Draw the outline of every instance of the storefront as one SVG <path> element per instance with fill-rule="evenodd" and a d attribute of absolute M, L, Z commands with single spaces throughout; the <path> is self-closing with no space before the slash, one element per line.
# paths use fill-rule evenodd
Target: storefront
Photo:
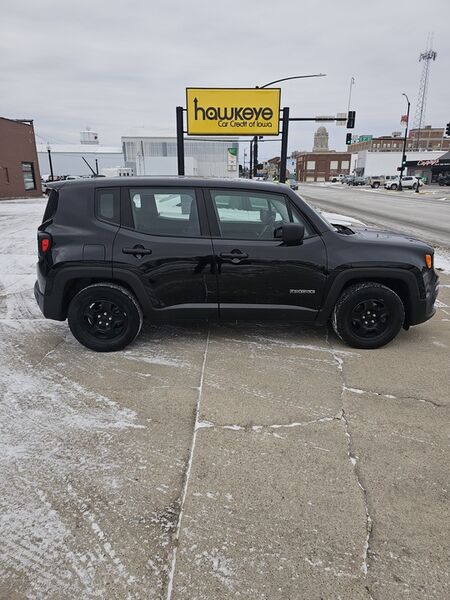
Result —
<path fill-rule="evenodd" d="M 407 161 L 406 163 L 407 171 L 407 175 L 421 176 L 426 183 L 438 183 L 440 177 L 447 175 L 450 175 L 450 151 L 438 158 L 429 160 Z"/>

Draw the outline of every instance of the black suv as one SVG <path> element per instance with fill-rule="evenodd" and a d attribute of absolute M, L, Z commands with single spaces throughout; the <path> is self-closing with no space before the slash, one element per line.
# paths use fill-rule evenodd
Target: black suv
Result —
<path fill-rule="evenodd" d="M 71 331 L 82 344 L 99 352 L 122 349 L 138 335 L 145 317 L 153 323 L 183 318 L 222 319 L 282 319 L 324 324 L 330 320 L 337 335 L 350 345 L 360 348 L 376 348 L 388 343 L 402 329 L 422 322 L 433 316 L 438 287 L 438 278 L 433 267 L 433 249 L 427 244 L 399 234 L 364 228 L 356 229 L 330 224 L 287 186 L 264 182 L 186 178 L 105 178 L 56 183 L 50 193 L 42 224 L 38 229 L 38 279 L 35 285 L 36 299 L 45 317 L 57 320 L 68 320 Z"/>

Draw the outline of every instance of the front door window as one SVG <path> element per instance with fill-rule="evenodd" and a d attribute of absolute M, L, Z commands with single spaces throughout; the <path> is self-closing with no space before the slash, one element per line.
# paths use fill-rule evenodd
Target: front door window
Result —
<path fill-rule="evenodd" d="M 285 223 L 294 222 L 299 222 L 305 225 L 305 236 L 310 235 L 310 228 L 290 205 L 286 198 L 280 194 L 260 194 L 252 192 L 248 193 L 244 191 L 212 190 L 211 194 L 219 225 L 222 238 L 227 239 L 265 240 L 274 239 L 274 230 Z"/>

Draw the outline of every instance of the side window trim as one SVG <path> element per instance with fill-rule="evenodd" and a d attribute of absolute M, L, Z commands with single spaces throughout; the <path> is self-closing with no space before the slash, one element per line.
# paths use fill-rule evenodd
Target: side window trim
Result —
<path fill-rule="evenodd" d="M 315 236 L 319 235 L 319 234 L 314 226 L 311 222 L 309 218 L 300 210 L 292 200 L 292 199 L 287 196 L 285 196 L 287 200 L 287 204 L 289 213 L 290 214 L 291 222 L 294 222 L 293 215 L 293 209 L 298 212 L 302 219 L 308 226 L 311 232 L 309 235 L 305 235 L 304 239 L 308 239 Z"/>

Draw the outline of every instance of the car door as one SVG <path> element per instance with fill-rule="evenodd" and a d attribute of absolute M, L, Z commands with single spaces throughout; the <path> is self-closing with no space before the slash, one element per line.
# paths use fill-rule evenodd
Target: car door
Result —
<path fill-rule="evenodd" d="M 122 188 L 121 199 L 121 225 L 115 238 L 113 252 L 113 274 L 116 279 L 129 279 L 131 287 L 138 286 L 144 308 L 153 318 L 194 317 L 218 317 L 217 280 L 214 271 L 215 266 L 207 219 L 205 213 L 203 195 L 193 188 L 172 186 L 156 187 L 137 185 L 129 188 Z"/>
<path fill-rule="evenodd" d="M 325 245 L 313 226 L 286 195 L 269 193 L 242 189 L 236 190 L 216 188 L 206 190 L 206 201 L 211 228 L 213 248 L 217 266 L 220 316 L 226 318 L 291 318 L 303 320 L 314 320 L 321 305 L 326 276 L 326 258 Z M 279 239 L 274 238 L 274 229 L 290 222 L 304 224 L 306 236 L 300 246 L 287 246 Z"/>

